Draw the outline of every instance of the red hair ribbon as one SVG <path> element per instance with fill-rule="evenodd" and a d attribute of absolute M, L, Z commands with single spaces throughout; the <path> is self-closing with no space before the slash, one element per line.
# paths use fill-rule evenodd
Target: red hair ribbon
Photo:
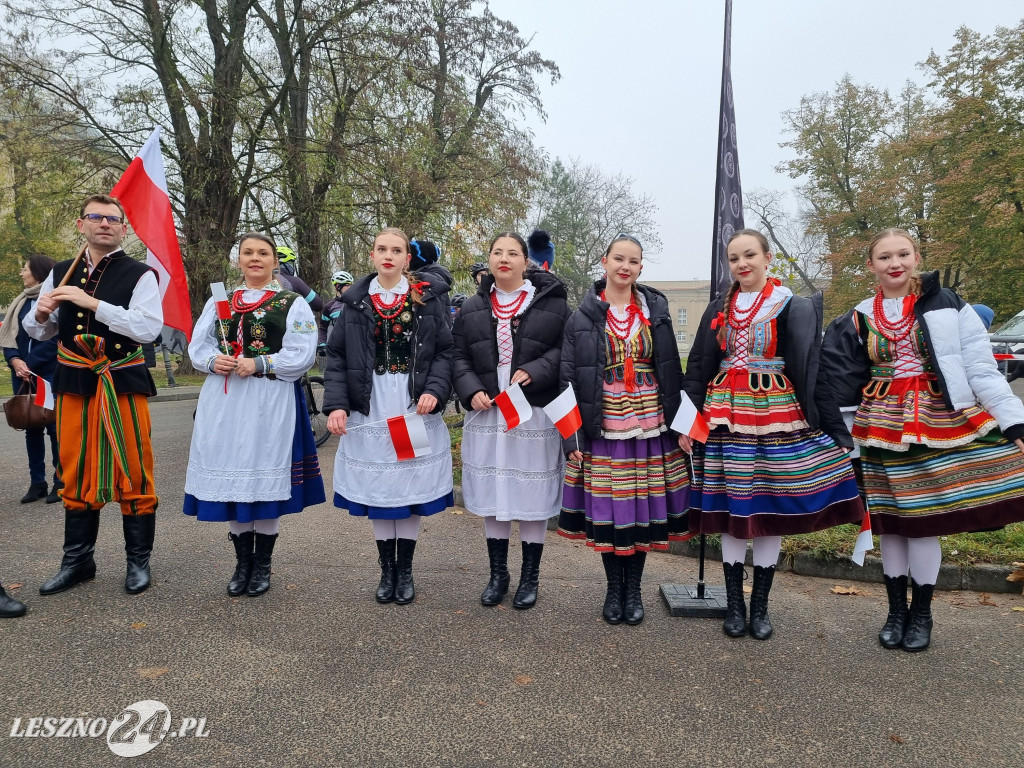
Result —
<path fill-rule="evenodd" d="M 724 325 L 725 317 L 723 312 L 718 312 L 712 321 L 710 325 L 711 329 L 716 330 Z"/>
<path fill-rule="evenodd" d="M 777 278 L 768 276 L 767 282 L 772 285 L 777 287 L 782 285 L 782 281 Z"/>
<path fill-rule="evenodd" d="M 430 283 L 426 281 L 422 281 L 414 283 L 410 283 L 410 288 L 417 290 L 421 295 L 424 291 L 424 289 L 429 287 Z"/>

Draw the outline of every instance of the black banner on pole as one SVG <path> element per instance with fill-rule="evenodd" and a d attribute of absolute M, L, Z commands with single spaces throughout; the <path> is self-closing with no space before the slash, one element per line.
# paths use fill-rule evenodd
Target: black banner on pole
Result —
<path fill-rule="evenodd" d="M 731 36 L 732 0 L 726 0 L 721 94 L 720 103 L 715 202 L 714 235 L 711 259 L 711 278 L 710 297 L 712 301 L 727 291 L 732 281 L 728 268 L 727 243 L 733 232 L 744 227 L 742 197 L 737 147 L 737 136 L 731 76 Z"/>

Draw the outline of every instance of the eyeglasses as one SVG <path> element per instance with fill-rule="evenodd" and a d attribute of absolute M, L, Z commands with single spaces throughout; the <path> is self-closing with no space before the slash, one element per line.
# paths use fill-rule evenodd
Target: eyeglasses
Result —
<path fill-rule="evenodd" d="M 123 223 L 123 217 L 116 215 L 107 215 L 95 213 L 86 213 L 82 218 L 96 224 L 103 222 L 104 220 L 111 225 L 118 225 Z"/>

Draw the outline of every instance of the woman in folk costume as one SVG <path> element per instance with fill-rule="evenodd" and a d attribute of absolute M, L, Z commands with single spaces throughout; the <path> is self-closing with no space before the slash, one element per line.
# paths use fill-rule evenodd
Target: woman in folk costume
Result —
<path fill-rule="evenodd" d="M 412 564 L 422 518 L 444 510 L 454 503 L 449 431 L 441 416 L 451 392 L 452 354 L 453 343 L 445 306 L 439 297 L 447 292 L 449 284 L 430 275 L 413 275 L 406 271 L 411 258 L 409 238 L 399 229 L 386 228 L 375 237 L 371 259 L 376 272 L 355 282 L 343 297 L 342 323 L 330 334 L 323 406 L 331 433 L 341 435 L 334 470 L 335 506 L 371 520 L 379 554 L 381 576 L 375 600 L 406 605 L 415 597 Z M 412 413 L 422 415 L 429 449 L 425 454 L 399 462 L 386 419 Z"/>
<path fill-rule="evenodd" d="M 680 436 L 667 430 L 680 404 L 680 363 L 667 300 L 659 291 L 636 283 L 642 268 L 642 245 L 632 236 L 619 235 L 610 243 L 601 261 L 607 276 L 594 284 L 566 325 L 560 372 L 560 389 L 572 385 L 582 417 L 582 429 L 562 443 L 568 457 L 558 533 L 571 539 L 581 539 L 601 554 L 608 584 L 602 617 L 610 624 L 639 624 L 644 617 L 641 582 L 647 551 L 668 549 L 669 539 L 685 532 L 689 490 L 688 472 Z"/>
<path fill-rule="evenodd" d="M 559 514 L 564 467 L 561 438 L 542 408 L 557 397 L 562 333 L 570 313 L 565 285 L 552 273 L 528 268 L 527 245 L 517 233 L 505 232 L 494 239 L 489 250 L 489 273 L 483 278 L 478 292 L 465 301 L 454 325 L 455 349 L 454 386 L 468 412 L 462 441 L 463 491 L 466 509 L 483 518 L 490 565 L 490 579 L 480 598 L 484 606 L 500 604 L 510 584 L 507 560 L 512 521 L 518 521 L 523 555 L 520 581 L 513 600 L 514 608 L 527 609 L 536 605 L 540 565 L 548 519 Z M 529 421 L 507 431 L 493 399 L 512 384 L 519 384 L 533 409 Z"/>
<path fill-rule="evenodd" d="M 195 326 L 189 354 L 197 369 L 210 371 L 199 396 L 185 483 L 184 513 L 203 521 L 227 522 L 238 565 L 227 587 L 229 596 L 264 594 L 270 586 L 272 552 L 278 537 L 281 517 L 326 500 L 304 395 L 298 381 L 314 361 L 317 342 L 317 323 L 310 307 L 297 293 L 284 290 L 272 275 L 278 260 L 272 238 L 248 232 L 239 241 L 239 265 L 245 281 L 230 296 L 231 319 L 219 320 L 214 299 L 209 300 Z"/>
<path fill-rule="evenodd" d="M 705 445 L 693 451 L 695 482 L 689 516 L 691 533 L 721 533 L 727 604 L 723 631 L 732 638 L 748 634 L 748 624 L 742 588 L 747 539 L 753 539 L 754 578 L 750 607 L 749 634 L 765 641 L 773 633 L 767 606 L 783 535 L 807 533 L 843 523 L 862 523 L 864 513 L 848 453 L 853 443 L 827 387 L 817 385 L 822 318 L 821 294 L 809 299 L 796 296 L 766 274 L 772 256 L 765 236 L 754 230 L 739 230 L 728 240 L 728 263 L 734 282 L 723 299 L 712 303 L 703 315 L 688 361 L 683 387 L 712 430 Z M 683 438 L 687 452 L 692 448 L 688 437 Z"/>
<path fill-rule="evenodd" d="M 882 646 L 920 652 L 929 646 L 932 626 L 931 601 L 941 562 L 940 535 L 995 529 L 1024 518 L 1024 407 L 997 368 L 982 320 L 975 311 L 951 290 L 940 287 L 937 271 L 917 275 L 921 257 L 916 241 L 905 230 L 889 229 L 878 233 L 869 245 L 867 267 L 878 281 L 877 293 L 831 324 L 824 342 L 823 364 L 840 405 L 857 409 L 851 434 L 860 447 L 863 482 L 874 533 L 879 534 L 889 613 L 878 638 Z M 907 610 L 908 573 L 911 580 L 912 602 Z"/>

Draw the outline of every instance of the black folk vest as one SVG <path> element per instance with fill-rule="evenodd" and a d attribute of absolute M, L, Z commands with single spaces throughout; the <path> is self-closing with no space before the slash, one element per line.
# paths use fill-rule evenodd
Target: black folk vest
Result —
<path fill-rule="evenodd" d="M 130 258 L 121 250 L 102 259 L 90 275 L 83 256 L 66 285 L 79 287 L 96 299 L 128 309 L 137 282 L 152 268 Z M 83 354 L 73 337 L 80 334 L 91 334 L 105 338 L 105 351 L 108 358 L 115 362 L 131 354 L 142 346 L 139 342 L 113 331 L 106 325 L 98 321 L 94 313 L 70 302 L 62 302 L 58 317 L 58 341 L 72 352 Z M 59 363 L 53 381 L 53 392 L 89 396 L 96 394 L 98 376 L 87 369 L 78 369 Z M 115 389 L 118 394 L 138 393 L 150 396 L 157 394 L 155 384 L 145 364 L 111 371 Z M 73 262 L 68 260 L 56 264 L 53 270 L 53 283 L 56 288 Z"/>

